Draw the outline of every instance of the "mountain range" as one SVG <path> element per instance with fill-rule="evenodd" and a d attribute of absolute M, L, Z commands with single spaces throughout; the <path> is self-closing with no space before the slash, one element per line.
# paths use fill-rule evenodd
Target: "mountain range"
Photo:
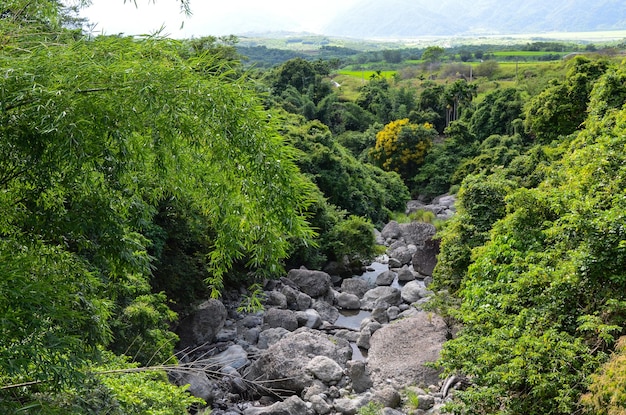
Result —
<path fill-rule="evenodd" d="M 461 36 L 521 34 L 555 32 L 578 32 L 626 30 L 626 2 L 621 0 L 464 0 L 363 0 L 348 9 L 337 14 L 326 24 L 322 31 L 326 35 L 359 38 L 412 38 L 422 36 Z"/>

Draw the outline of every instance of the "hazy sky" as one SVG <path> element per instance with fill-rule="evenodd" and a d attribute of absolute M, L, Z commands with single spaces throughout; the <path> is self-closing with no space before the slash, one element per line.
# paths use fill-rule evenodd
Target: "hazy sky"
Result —
<path fill-rule="evenodd" d="M 123 33 L 130 35 L 153 33 L 164 25 L 166 34 L 177 38 L 210 35 L 242 34 L 251 31 L 264 31 L 279 30 L 319 32 L 323 25 L 339 11 L 357 2 L 359 0 L 267 0 L 263 1 L 253 0 L 191 0 L 192 17 L 187 17 L 181 13 L 178 0 L 137 0 L 137 8 L 131 0 L 106 0 L 92 0 L 92 5 L 80 14 L 96 24 L 95 32 L 109 34 Z"/>

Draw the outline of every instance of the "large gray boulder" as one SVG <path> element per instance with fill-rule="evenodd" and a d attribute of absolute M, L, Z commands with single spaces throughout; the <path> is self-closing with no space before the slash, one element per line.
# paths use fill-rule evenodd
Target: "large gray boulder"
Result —
<path fill-rule="evenodd" d="M 396 259 L 401 265 L 407 264 L 412 260 L 413 252 L 409 248 L 405 242 L 401 241 L 397 241 L 392 244 L 387 250 L 387 254 L 390 259 Z"/>
<path fill-rule="evenodd" d="M 388 270 L 379 274 L 376 278 L 375 284 L 378 286 L 389 286 L 393 283 L 394 279 L 395 281 L 396 273 L 390 270 Z"/>
<path fill-rule="evenodd" d="M 402 237 L 407 245 L 412 244 L 418 247 L 423 246 L 426 240 L 430 239 L 434 236 L 436 232 L 436 228 L 431 224 L 422 222 L 415 221 L 408 223 L 404 223 L 399 225 L 402 233 Z"/>
<path fill-rule="evenodd" d="M 314 378 L 311 373 L 305 370 L 309 362 L 316 356 L 324 356 L 333 360 L 342 367 L 345 367 L 346 363 L 353 353 L 350 344 L 345 340 L 334 337 L 330 337 L 324 333 L 306 328 L 301 328 L 285 336 L 263 352 L 257 361 L 252 364 L 245 375 L 246 379 L 252 381 L 262 381 L 265 387 L 281 389 L 298 393 L 313 382 Z"/>
<path fill-rule="evenodd" d="M 394 240 L 399 240 L 402 236 L 402 231 L 400 225 L 397 221 L 391 221 L 385 225 L 381 232 L 381 236 L 385 241 Z"/>
<path fill-rule="evenodd" d="M 227 316 L 227 311 L 224 305 L 218 300 L 211 299 L 201 304 L 189 317 L 182 320 L 177 330 L 180 339 L 179 348 L 184 349 L 188 348 L 192 349 L 205 344 L 212 344 L 216 339 L 217 335 L 224 326 Z"/>
<path fill-rule="evenodd" d="M 337 306 L 341 309 L 348 310 L 356 310 L 360 309 L 360 298 L 355 295 L 347 292 L 343 292 L 338 294 L 336 298 L 337 302 Z"/>
<path fill-rule="evenodd" d="M 432 273 L 437 263 L 437 256 L 440 250 L 440 244 L 438 239 L 427 239 L 422 246 L 418 246 L 417 251 L 413 254 L 412 263 L 415 270 L 421 274 L 428 276 L 432 276 Z"/>
<path fill-rule="evenodd" d="M 306 370 L 309 372 L 316 378 L 328 385 L 336 384 L 343 376 L 343 372 L 344 368 L 331 358 L 324 356 L 316 356 L 307 363 Z"/>
<path fill-rule="evenodd" d="M 341 292 L 346 293 L 353 294 L 360 298 L 370 289 L 368 282 L 363 279 L 359 278 L 349 278 L 343 280 L 341 286 Z"/>
<path fill-rule="evenodd" d="M 287 330 L 292 331 L 298 329 L 298 321 L 294 311 L 275 308 L 271 308 L 266 311 L 263 319 L 265 324 L 270 328 L 276 328 L 281 327 Z"/>
<path fill-rule="evenodd" d="M 325 272 L 305 269 L 292 269 L 288 272 L 287 279 L 293 282 L 298 288 L 301 291 L 313 298 L 327 296 L 331 288 L 331 279 L 329 274 Z"/>
<path fill-rule="evenodd" d="M 380 286 L 367 291 L 361 300 L 361 308 L 365 310 L 372 310 L 379 304 L 386 303 L 390 306 L 396 305 L 400 305 L 402 301 L 400 290 L 394 287 Z"/>
<path fill-rule="evenodd" d="M 393 379 L 397 384 L 414 385 L 429 385 L 438 383 L 440 371 L 427 366 L 426 364 L 436 361 L 439 357 L 442 346 L 446 340 L 447 329 L 445 324 L 439 316 L 424 312 L 419 312 L 414 317 L 398 320 L 381 328 L 372 334 L 368 354 L 368 365 L 375 385 L 384 385 L 387 379 Z"/>

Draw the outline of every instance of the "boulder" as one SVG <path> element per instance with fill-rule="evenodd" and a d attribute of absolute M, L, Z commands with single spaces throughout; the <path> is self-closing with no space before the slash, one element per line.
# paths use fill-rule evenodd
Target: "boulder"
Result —
<path fill-rule="evenodd" d="M 293 282 L 298 288 L 301 291 L 313 298 L 326 296 L 331 288 L 331 279 L 329 274 L 325 272 L 303 269 L 292 269 L 288 272 L 287 279 Z"/>
<path fill-rule="evenodd" d="M 416 281 L 410 281 L 403 286 L 401 290 L 401 294 L 402 300 L 407 303 L 411 304 L 418 301 L 422 296 L 422 291 L 424 288 L 420 282 Z"/>
<path fill-rule="evenodd" d="M 376 278 L 375 284 L 378 286 L 389 286 L 392 284 L 395 279 L 396 275 L 396 273 L 390 270 L 382 272 Z"/>
<path fill-rule="evenodd" d="M 435 235 L 436 229 L 433 224 L 427 223 L 414 221 L 409 223 L 404 223 L 399 225 L 402 233 L 402 236 L 406 244 L 412 244 L 418 247 L 423 246 L 426 240 L 431 239 L 431 237 Z"/>
<path fill-rule="evenodd" d="M 276 307 L 281 308 L 287 308 L 287 304 L 288 306 L 286 295 L 281 292 L 273 290 L 266 293 L 266 297 L 265 302 L 267 305 Z"/>
<path fill-rule="evenodd" d="M 227 316 L 227 310 L 219 300 L 211 299 L 201 304 L 190 316 L 181 321 L 177 331 L 180 338 L 179 349 L 192 348 L 206 344 L 210 344 L 214 342 L 217 335 L 224 326 Z"/>
<path fill-rule="evenodd" d="M 343 280 L 341 286 L 341 292 L 346 293 L 353 294 L 360 298 L 370 289 L 368 282 L 362 279 L 358 278 L 349 278 Z"/>
<path fill-rule="evenodd" d="M 387 249 L 387 253 L 390 259 L 392 258 L 397 260 L 401 265 L 408 264 L 411 260 L 413 255 L 411 251 L 405 243 L 401 242 L 396 242 Z"/>
<path fill-rule="evenodd" d="M 337 305 L 340 309 L 351 310 L 358 310 L 360 307 L 360 299 L 354 294 L 343 292 L 339 293 L 336 299 L 337 301 Z"/>
<path fill-rule="evenodd" d="M 347 364 L 347 373 L 352 383 L 352 388 L 355 393 L 362 393 L 370 389 L 373 385 L 367 366 L 364 361 L 349 361 Z"/>
<path fill-rule="evenodd" d="M 322 300 L 316 300 L 313 304 L 312 308 L 318 312 L 321 317 L 323 321 L 326 321 L 332 324 L 338 319 L 340 314 L 336 307 L 333 306 L 327 302 Z"/>
<path fill-rule="evenodd" d="M 352 354 L 352 349 L 347 341 L 333 337 L 332 338 L 323 333 L 306 328 L 301 328 L 286 335 L 279 341 L 261 353 L 260 357 L 249 368 L 245 376 L 247 380 L 264 382 L 264 387 L 275 388 L 299 393 L 313 381 L 313 376 L 304 369 L 315 356 L 325 356 L 335 361 L 339 366 L 343 367 Z"/>
<path fill-rule="evenodd" d="M 375 386 L 385 384 L 386 379 L 393 379 L 399 384 L 429 385 L 439 383 L 439 371 L 425 365 L 438 359 L 442 346 L 446 340 L 447 329 L 445 324 L 439 316 L 424 312 L 419 312 L 414 317 L 398 320 L 381 328 L 372 334 L 368 354 L 368 363 Z M 419 338 L 419 346 L 415 343 Z"/>
<path fill-rule="evenodd" d="M 211 364 L 215 365 L 221 369 L 225 367 L 229 366 L 235 369 L 239 369 L 249 364 L 248 353 L 244 350 L 242 346 L 238 345 L 232 345 L 222 352 L 210 358 Z"/>
<path fill-rule="evenodd" d="M 415 280 L 417 278 L 416 277 L 415 273 L 406 265 L 399 269 L 397 274 L 398 276 L 398 282 L 403 283 L 401 282 L 406 282 Z"/>
<path fill-rule="evenodd" d="M 258 342 L 257 347 L 261 349 L 266 349 L 279 341 L 286 335 L 291 332 L 281 327 L 277 328 L 271 328 L 263 331 L 259 333 L 258 338 Z"/>
<path fill-rule="evenodd" d="M 306 327 L 315 329 L 319 328 L 322 324 L 322 319 L 320 315 L 316 310 L 312 309 L 308 309 L 304 311 L 298 311 L 295 313 L 298 323 L 299 327 Z"/>
<path fill-rule="evenodd" d="M 402 235 L 402 231 L 400 225 L 397 221 L 391 221 L 385 225 L 381 232 L 381 236 L 385 241 L 401 239 Z"/>
<path fill-rule="evenodd" d="M 427 239 L 422 247 L 418 247 L 417 251 L 413 254 L 412 263 L 415 270 L 420 273 L 427 276 L 432 276 L 432 273 L 437 263 L 437 256 L 439 253 L 440 244 L 438 239 Z"/>
<path fill-rule="evenodd" d="M 245 415 L 306 415 L 308 412 L 306 403 L 297 396 L 291 396 L 282 401 L 280 401 L 268 406 L 262 407 L 250 407 L 245 409 L 243 413 Z"/>
<path fill-rule="evenodd" d="M 263 319 L 265 324 L 271 328 L 276 328 L 281 327 L 289 331 L 295 331 L 298 327 L 298 322 L 294 311 L 275 308 L 271 308 L 266 311 Z"/>
<path fill-rule="evenodd" d="M 373 310 L 376 306 L 382 302 L 386 303 L 391 306 L 394 305 L 399 305 L 403 302 L 400 294 L 400 290 L 394 287 L 381 286 L 369 290 L 366 292 L 361 301 L 361 308 L 367 310 Z"/>
<path fill-rule="evenodd" d="M 343 376 L 343 368 L 337 362 L 330 358 L 325 356 L 316 356 L 310 360 L 305 369 L 312 374 L 316 378 L 327 384 L 336 384 Z"/>

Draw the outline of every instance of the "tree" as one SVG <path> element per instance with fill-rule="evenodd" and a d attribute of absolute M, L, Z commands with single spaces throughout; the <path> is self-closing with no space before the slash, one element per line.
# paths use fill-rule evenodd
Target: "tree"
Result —
<path fill-rule="evenodd" d="M 443 56 L 445 52 L 444 48 L 437 46 L 430 46 L 425 49 L 422 55 L 422 59 L 426 62 L 431 63 L 439 62 Z"/>
<path fill-rule="evenodd" d="M 459 79 L 450 85 L 446 87 L 444 94 L 446 105 L 446 126 L 449 126 L 451 122 L 459 119 L 460 115 L 460 108 L 471 103 L 472 99 L 476 96 L 477 90 L 477 85 L 469 83 L 463 79 Z"/>
<path fill-rule="evenodd" d="M 388 124 L 376 135 L 376 145 L 371 151 L 370 156 L 378 166 L 388 171 L 394 171 L 399 173 L 406 182 L 412 178 L 417 172 L 417 168 L 421 165 L 437 134 L 432 125 L 428 124 L 422 125 L 411 124 L 408 119 L 401 119 Z"/>

